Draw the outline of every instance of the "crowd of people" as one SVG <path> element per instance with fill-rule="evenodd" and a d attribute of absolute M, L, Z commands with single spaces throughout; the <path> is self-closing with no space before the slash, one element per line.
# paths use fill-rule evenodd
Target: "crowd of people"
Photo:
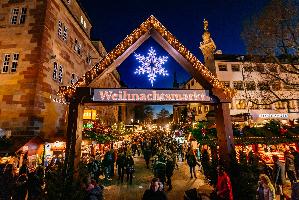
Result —
<path fill-rule="evenodd" d="M 85 193 L 85 199 L 90 200 L 102 200 L 104 188 L 101 184 L 104 181 L 111 181 L 114 176 L 123 185 L 125 180 L 127 185 L 131 185 L 134 181 L 135 166 L 134 157 L 137 155 L 144 158 L 144 169 L 152 170 L 153 178 L 148 189 L 143 194 L 142 200 L 167 199 L 167 193 L 164 191 L 169 191 L 173 189 L 172 179 L 175 169 L 179 169 L 178 161 L 186 162 L 189 166 L 191 179 L 197 178 L 196 167 L 202 169 L 197 149 L 193 147 L 190 142 L 180 143 L 168 134 L 163 132 L 152 132 L 149 134 L 138 134 L 134 135 L 129 139 L 121 142 L 117 147 L 112 144 L 106 147 L 103 152 L 98 152 L 93 156 L 89 156 L 88 159 L 84 158 L 83 162 L 88 175 L 82 178 L 80 186 Z M 6 164 L 0 174 L 0 199 L 6 200 L 11 199 L 23 200 L 25 199 L 32 200 L 43 199 L 48 186 L 47 183 L 55 170 L 63 168 L 63 160 L 54 157 L 50 163 L 46 166 L 41 166 L 34 169 L 28 169 L 28 160 L 24 159 L 23 164 L 17 173 L 12 164 Z M 276 155 L 273 156 L 274 163 L 271 172 L 260 175 L 257 191 L 256 199 L 261 200 L 270 200 L 275 199 L 276 195 L 284 197 L 283 186 L 287 175 L 294 189 L 292 195 L 296 200 L 295 196 L 299 194 L 299 187 L 297 180 L 299 169 L 299 153 L 291 147 L 290 151 L 285 151 L 285 163 L 283 164 Z M 233 195 L 229 174 L 225 172 L 224 167 L 220 165 L 216 168 L 218 176 L 215 191 L 216 199 L 233 200 Z"/>

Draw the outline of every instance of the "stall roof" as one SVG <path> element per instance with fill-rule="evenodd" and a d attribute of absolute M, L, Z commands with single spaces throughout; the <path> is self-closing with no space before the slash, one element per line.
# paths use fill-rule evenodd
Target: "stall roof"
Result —
<path fill-rule="evenodd" d="M 42 144 L 44 143 L 44 141 L 41 137 L 37 136 L 13 136 L 8 139 L 9 143 L 8 145 L 1 145 L 0 150 L 0 154 L 13 154 L 19 151 L 20 149 L 20 148 L 29 143 Z"/>

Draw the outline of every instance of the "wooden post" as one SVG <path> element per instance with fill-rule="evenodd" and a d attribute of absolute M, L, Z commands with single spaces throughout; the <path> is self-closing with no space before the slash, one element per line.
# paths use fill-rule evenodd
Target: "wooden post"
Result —
<path fill-rule="evenodd" d="M 68 116 L 67 129 L 66 148 L 65 154 L 64 171 L 64 178 L 66 183 L 65 184 L 71 183 L 73 181 L 74 169 L 75 152 L 76 142 L 77 127 L 78 123 L 77 124 L 78 112 L 78 108 L 79 104 L 77 99 L 74 97 L 70 100 Z"/>
<path fill-rule="evenodd" d="M 219 102 L 221 103 L 216 104 L 215 108 L 216 114 L 216 125 L 219 148 L 219 150 L 220 158 L 223 163 L 227 169 L 230 168 L 231 160 L 231 155 L 232 151 L 234 148 L 233 138 L 233 134 L 231 118 L 230 114 L 229 103 L 224 103 Z"/>
<path fill-rule="evenodd" d="M 84 106 L 81 104 L 79 104 L 78 107 L 78 115 L 76 123 L 77 123 L 76 138 L 75 144 L 74 161 L 74 172 L 75 178 L 78 178 L 79 172 L 79 165 L 81 157 L 81 150 L 82 140 L 83 122 L 83 118 Z"/>

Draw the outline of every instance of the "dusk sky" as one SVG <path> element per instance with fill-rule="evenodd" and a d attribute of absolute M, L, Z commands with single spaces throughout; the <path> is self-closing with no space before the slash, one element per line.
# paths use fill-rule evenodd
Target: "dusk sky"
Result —
<path fill-rule="evenodd" d="M 203 62 L 203 57 L 199 49 L 199 44 L 202 40 L 203 28 L 203 19 L 206 18 L 209 23 L 209 31 L 218 49 L 222 50 L 223 54 L 245 54 L 246 50 L 240 35 L 242 31 L 244 21 L 259 12 L 266 4 L 269 0 L 192 0 L 178 1 L 174 0 L 170 1 L 156 0 L 147 1 L 129 0 L 108 1 L 90 0 L 80 0 L 81 3 L 91 20 L 93 27 L 91 35 L 93 39 L 97 39 L 102 41 L 108 53 L 111 50 L 152 14 L 177 38 L 177 39 L 197 57 Z M 168 60 L 164 67 L 169 73 L 169 77 L 158 77 L 154 84 L 154 88 L 171 88 L 173 81 L 173 73 L 176 72 L 178 81 L 183 82 L 189 79 L 190 75 L 172 58 L 153 39 L 149 39 L 134 52 L 140 54 L 147 54 L 148 50 L 151 46 L 157 51 L 157 56 L 169 56 Z M 151 84 L 147 79 L 146 75 L 138 76 L 134 74 L 135 69 L 140 65 L 132 53 L 118 68 L 121 78 L 130 88 L 151 88 Z M 169 105 L 167 109 L 171 110 Z"/>

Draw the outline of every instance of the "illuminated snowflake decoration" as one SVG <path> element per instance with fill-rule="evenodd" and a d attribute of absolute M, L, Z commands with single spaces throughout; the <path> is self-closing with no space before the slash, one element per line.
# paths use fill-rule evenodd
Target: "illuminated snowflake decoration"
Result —
<path fill-rule="evenodd" d="M 137 60 L 141 63 L 141 66 L 138 66 L 138 67 L 135 72 L 135 74 L 139 74 L 138 75 L 146 73 L 153 87 L 153 84 L 156 79 L 157 75 L 168 76 L 168 72 L 162 66 L 166 63 L 168 58 L 167 56 L 157 57 L 156 56 L 156 51 L 151 47 L 148 52 L 147 57 L 143 56 L 145 55 L 136 54 L 135 52 L 135 56 Z"/>

